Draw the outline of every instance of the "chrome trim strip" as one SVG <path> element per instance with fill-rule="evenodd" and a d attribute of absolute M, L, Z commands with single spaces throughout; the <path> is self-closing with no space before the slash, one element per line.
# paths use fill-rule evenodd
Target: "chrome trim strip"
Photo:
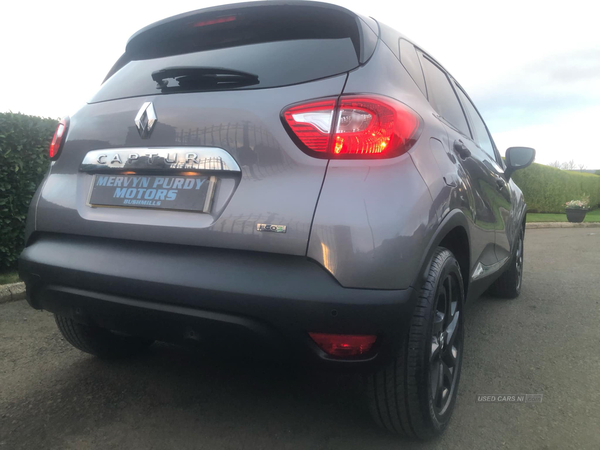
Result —
<path fill-rule="evenodd" d="M 91 205 L 91 198 L 94 186 L 95 186 L 96 182 L 96 175 L 92 175 L 92 179 L 90 185 L 88 195 L 87 194 L 86 206 L 90 207 L 94 207 L 95 206 Z"/>
<path fill-rule="evenodd" d="M 205 203 L 203 208 L 203 212 L 205 213 L 209 213 L 211 209 L 212 201 L 214 196 L 214 192 L 216 187 L 217 179 L 214 175 L 209 178 L 209 183 L 208 190 L 206 196 Z"/>
<path fill-rule="evenodd" d="M 472 275 L 472 280 L 476 280 L 483 277 L 491 274 L 497 271 L 506 263 L 509 258 L 505 256 L 505 258 L 493 264 L 489 265 L 483 265 L 480 261 L 477 265 Z"/>
<path fill-rule="evenodd" d="M 241 172 L 240 167 L 230 153 L 219 147 L 154 147 L 148 148 L 132 147 L 89 151 L 85 156 L 80 167 L 81 172 L 111 172 L 115 170 L 148 170 L 153 171 L 176 170 L 183 171 L 188 170 L 228 172 Z"/>

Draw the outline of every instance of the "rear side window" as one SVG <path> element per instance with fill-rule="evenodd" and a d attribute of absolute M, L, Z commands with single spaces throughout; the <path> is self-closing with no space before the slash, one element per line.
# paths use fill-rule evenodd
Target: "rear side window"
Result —
<path fill-rule="evenodd" d="M 463 106 L 472 126 L 472 130 L 474 135 L 473 138 L 479 147 L 483 150 L 494 160 L 496 160 L 494 149 L 484 122 L 472 103 L 460 87 L 455 84 L 456 90 Z"/>
<path fill-rule="evenodd" d="M 197 91 L 268 88 L 296 84 L 331 76 L 352 70 L 360 64 L 361 32 L 359 18 L 337 10 L 299 6 L 280 7 L 256 7 L 224 12 L 189 16 L 142 31 L 132 37 L 124 54 L 110 72 L 108 78 L 90 102 L 97 102 L 127 97 Z"/>
<path fill-rule="evenodd" d="M 465 135 L 470 136 L 468 125 L 460 104 L 446 74 L 427 58 L 421 55 L 421 60 L 425 76 L 429 101 L 432 106 L 442 117 Z"/>
<path fill-rule="evenodd" d="M 400 59 L 402 64 L 424 95 L 427 96 L 427 93 L 422 69 L 414 45 L 403 39 L 399 39 Z"/>

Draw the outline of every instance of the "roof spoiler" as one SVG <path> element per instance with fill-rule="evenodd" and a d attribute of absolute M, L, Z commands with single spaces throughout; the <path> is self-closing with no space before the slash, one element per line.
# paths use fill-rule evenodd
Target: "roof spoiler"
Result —
<path fill-rule="evenodd" d="M 375 20 L 363 17 L 345 8 L 327 3 L 300 1 L 257 1 L 224 5 L 192 11 L 167 18 L 144 27 L 132 35 L 128 40 L 125 53 L 118 59 L 106 76 L 103 83 L 130 61 L 136 59 L 146 59 L 139 55 L 159 43 L 163 43 L 180 30 L 226 22 L 234 23 L 236 14 L 243 14 L 250 13 L 254 15 L 262 9 L 266 15 L 285 10 L 290 7 L 301 8 L 316 16 L 338 13 L 344 15 L 351 21 L 356 21 L 359 36 L 354 44 L 361 64 L 365 63 L 373 53 L 379 32 L 378 24 Z"/>

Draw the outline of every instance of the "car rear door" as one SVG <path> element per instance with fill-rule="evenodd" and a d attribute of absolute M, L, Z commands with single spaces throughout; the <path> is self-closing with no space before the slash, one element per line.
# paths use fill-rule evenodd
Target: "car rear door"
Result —
<path fill-rule="evenodd" d="M 488 190 L 488 195 L 493 211 L 495 219 L 494 225 L 496 236 L 496 251 L 499 260 L 503 260 L 510 255 L 510 245 L 512 241 L 509 236 L 511 219 L 511 200 L 512 192 L 504 175 L 503 163 L 490 136 L 489 131 L 479 113 L 466 93 L 454 79 L 453 84 L 467 118 L 473 136 L 469 147 L 486 168 L 494 182 L 494 189 Z"/>
<path fill-rule="evenodd" d="M 471 130 L 464 112 L 453 88 L 449 77 L 445 70 L 426 54 L 419 52 L 420 58 L 424 73 L 429 101 L 437 113 L 436 117 L 443 123 L 447 131 L 449 139 L 449 145 L 468 176 L 466 182 L 470 185 L 468 189 L 472 195 L 470 213 L 475 226 L 471 231 L 472 248 L 477 250 L 478 254 L 472 255 L 477 263 L 490 267 L 498 261 L 495 250 L 495 235 L 496 223 L 499 219 L 496 215 L 494 207 L 498 194 L 496 187 L 496 179 L 485 163 L 485 159 L 472 138 Z"/>

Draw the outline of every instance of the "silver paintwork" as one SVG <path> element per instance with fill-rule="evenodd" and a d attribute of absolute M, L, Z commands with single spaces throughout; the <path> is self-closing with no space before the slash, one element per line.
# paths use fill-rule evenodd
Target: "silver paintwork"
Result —
<path fill-rule="evenodd" d="M 193 170 L 227 172 L 240 172 L 241 170 L 234 158 L 225 149 L 214 147 L 171 147 L 167 148 L 139 148 L 94 150 L 87 153 L 82 161 L 80 169 L 83 172 L 90 172 L 112 170 L 134 170 L 139 169 L 156 171 L 173 170 Z"/>

